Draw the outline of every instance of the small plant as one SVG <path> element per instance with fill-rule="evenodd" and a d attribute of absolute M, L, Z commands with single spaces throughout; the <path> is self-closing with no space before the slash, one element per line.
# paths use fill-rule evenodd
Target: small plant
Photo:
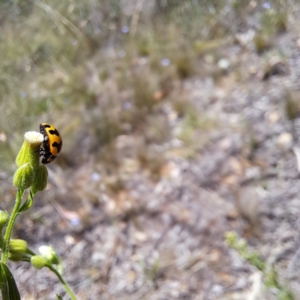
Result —
<path fill-rule="evenodd" d="M 271 35 L 274 34 L 278 34 L 286 32 L 287 28 L 288 18 L 288 11 L 284 8 L 281 7 L 280 9 L 275 7 L 275 9 L 271 8 L 265 10 L 265 13 L 262 14 L 261 19 L 261 25 L 263 30 L 267 33 Z"/>
<path fill-rule="evenodd" d="M 262 34 L 262 33 L 258 33 L 254 36 L 253 40 L 256 51 L 259 54 L 261 54 L 265 52 L 271 48 L 272 46 L 272 39 L 268 36 Z"/>
<path fill-rule="evenodd" d="M 193 60 L 193 56 L 185 50 L 181 51 L 177 51 L 180 53 L 178 54 L 176 54 L 173 59 L 176 67 L 177 73 L 180 79 L 185 79 L 190 77 L 195 74 L 195 69 Z"/>
<path fill-rule="evenodd" d="M 298 106 L 299 100 L 299 94 L 295 93 L 291 93 L 291 92 L 287 90 L 285 94 L 285 99 L 284 97 L 285 103 L 285 111 L 286 115 L 289 120 L 294 121 L 298 116 L 299 118 L 299 104 Z"/>
<path fill-rule="evenodd" d="M 134 103 L 138 109 L 142 111 L 151 112 L 156 103 L 154 100 L 154 94 L 157 88 L 152 84 L 150 83 L 148 78 L 141 76 L 139 77 L 135 75 L 133 77 L 133 83 L 134 99 Z"/>
<path fill-rule="evenodd" d="M 40 246 L 38 255 L 29 249 L 26 241 L 19 239 L 11 239 L 13 228 L 18 215 L 31 208 L 33 204 L 33 200 L 36 193 L 45 189 L 47 184 L 48 172 L 46 166 L 40 163 L 40 158 L 41 146 L 44 141 L 44 135 L 36 131 L 25 132 L 24 138 L 24 142 L 16 159 L 16 164 L 18 168 L 15 173 L 13 179 L 13 183 L 17 190 L 15 205 L 10 215 L 4 211 L 0 211 L 0 245 L 2 251 L 0 265 L 0 287 L 3 300 L 16 300 L 21 299 L 18 289 L 13 276 L 10 271 L 7 265 L 8 260 L 17 262 L 22 261 L 28 262 L 38 269 L 45 267 L 49 268 L 58 278 L 63 285 L 70 298 L 73 300 L 76 298 L 73 292 L 62 276 L 62 260 L 51 246 Z M 62 299 L 58 294 L 57 299 Z M 29 193 L 24 192 L 29 189 Z"/>
<path fill-rule="evenodd" d="M 275 269 L 274 264 L 269 265 L 262 259 L 257 251 L 251 251 L 245 239 L 239 239 L 236 232 L 227 232 L 225 235 L 226 243 L 232 248 L 238 251 L 240 257 L 244 259 L 263 273 L 264 283 L 266 288 L 275 289 L 277 292 L 277 299 L 282 300 L 293 300 L 294 297 L 290 290 L 279 282 L 278 275 Z"/>
<path fill-rule="evenodd" d="M 142 268 L 145 276 L 149 281 L 153 283 L 153 285 L 155 288 L 156 290 L 158 287 L 157 280 L 159 276 L 160 268 L 160 262 L 158 258 L 151 263 L 153 264 L 147 265 L 148 264 L 144 261 L 141 261 Z"/>

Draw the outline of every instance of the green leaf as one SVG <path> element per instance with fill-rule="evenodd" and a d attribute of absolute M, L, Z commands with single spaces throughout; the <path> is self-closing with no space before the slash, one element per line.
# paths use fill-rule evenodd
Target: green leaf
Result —
<path fill-rule="evenodd" d="M 19 292 L 13 276 L 7 266 L 1 262 L 0 263 L 0 271 L 1 269 L 0 275 L 1 277 L 0 282 L 0 286 L 2 294 L 2 299 L 5 300 L 21 300 Z"/>
<path fill-rule="evenodd" d="M 57 300 L 63 300 L 61 296 L 56 294 Z"/>
<path fill-rule="evenodd" d="M 33 204 L 33 196 L 31 190 L 30 193 L 27 199 L 22 206 L 18 211 L 18 213 L 24 212 L 25 211 L 29 209 Z"/>

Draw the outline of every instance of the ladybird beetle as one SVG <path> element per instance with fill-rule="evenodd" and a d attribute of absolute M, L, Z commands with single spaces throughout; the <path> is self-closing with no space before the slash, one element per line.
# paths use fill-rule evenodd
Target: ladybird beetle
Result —
<path fill-rule="evenodd" d="M 40 126 L 40 131 L 42 135 L 43 133 L 44 139 L 44 140 L 42 144 L 42 148 L 39 151 L 40 157 L 42 158 L 41 162 L 44 164 L 52 163 L 51 162 L 56 159 L 62 148 L 62 139 L 59 133 L 56 128 L 52 125 L 47 123 L 41 123 Z"/>

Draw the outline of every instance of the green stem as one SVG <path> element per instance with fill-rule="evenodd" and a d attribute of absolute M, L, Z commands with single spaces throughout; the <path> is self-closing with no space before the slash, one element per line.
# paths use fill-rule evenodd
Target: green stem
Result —
<path fill-rule="evenodd" d="M 68 284 L 64 279 L 60 273 L 50 264 L 46 266 L 49 268 L 52 272 L 54 272 L 59 279 L 62 284 L 69 295 L 71 299 L 72 300 L 77 300 L 77 299 L 74 293 L 71 288 Z"/>
<path fill-rule="evenodd" d="M 6 264 L 7 263 L 9 248 L 9 244 L 14 224 L 18 215 L 18 213 L 21 203 L 22 197 L 24 193 L 24 190 L 18 189 L 16 197 L 16 200 L 15 205 L 10 217 L 5 233 L 3 244 L 3 248 L 2 259 L 1 258 L 2 263 Z"/>
<path fill-rule="evenodd" d="M 35 253 L 31 250 L 32 249 L 27 248 L 26 250 L 26 254 L 30 254 L 28 255 L 33 256 L 37 254 Z"/>

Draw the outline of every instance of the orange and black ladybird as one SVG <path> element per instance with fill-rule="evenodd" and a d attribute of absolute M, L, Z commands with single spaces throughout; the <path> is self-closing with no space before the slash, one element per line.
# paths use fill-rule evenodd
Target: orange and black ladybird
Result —
<path fill-rule="evenodd" d="M 43 133 L 44 139 L 44 140 L 42 144 L 42 148 L 41 148 L 39 153 L 41 158 L 41 162 L 44 164 L 52 163 L 51 162 L 56 159 L 62 148 L 62 140 L 61 136 L 58 131 L 53 125 L 46 123 L 41 123 L 40 126 L 40 131 L 42 135 Z"/>

